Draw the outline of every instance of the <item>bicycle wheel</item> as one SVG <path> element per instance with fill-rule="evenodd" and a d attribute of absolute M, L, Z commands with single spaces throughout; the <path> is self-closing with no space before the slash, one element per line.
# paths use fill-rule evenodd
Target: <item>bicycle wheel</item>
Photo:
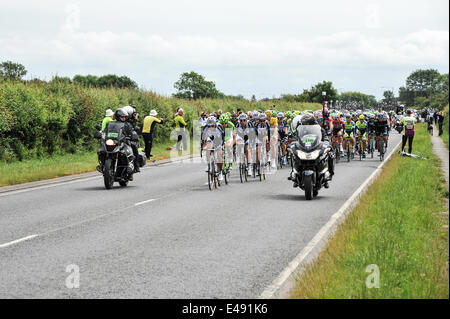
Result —
<path fill-rule="evenodd" d="M 216 188 L 218 187 L 217 182 L 218 182 L 216 172 L 216 165 L 213 161 L 212 166 L 212 177 L 214 184 L 214 188 L 218 189 Z"/>
<path fill-rule="evenodd" d="M 210 190 L 212 190 L 212 186 L 213 182 L 211 171 L 211 165 L 212 164 L 208 163 L 208 186 Z"/>
<path fill-rule="evenodd" d="M 382 140 L 380 140 L 380 161 L 383 161 L 384 159 L 385 148 L 384 141 Z"/>
<path fill-rule="evenodd" d="M 358 146 L 359 160 L 362 161 L 362 154 L 363 150 L 362 146 L 362 142 L 360 139 Z"/>

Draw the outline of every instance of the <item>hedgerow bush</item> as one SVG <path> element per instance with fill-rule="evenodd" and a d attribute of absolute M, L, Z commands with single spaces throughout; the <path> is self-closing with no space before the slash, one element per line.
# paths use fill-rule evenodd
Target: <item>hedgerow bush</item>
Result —
<path fill-rule="evenodd" d="M 56 154 L 73 153 L 84 151 L 93 151 L 97 146 L 97 142 L 93 137 L 96 124 L 100 124 L 108 108 L 114 110 L 125 105 L 135 105 L 140 115 L 138 126 L 142 127 L 143 119 L 152 109 L 156 109 L 159 117 L 164 118 L 166 124 L 156 127 L 155 142 L 164 142 L 168 140 L 174 127 L 174 115 L 177 109 L 181 107 L 185 112 L 185 119 L 191 131 L 193 121 L 197 119 L 202 111 L 210 113 L 221 109 L 225 112 L 235 110 L 239 108 L 245 111 L 256 109 L 264 110 L 273 105 L 275 101 L 263 102 L 251 102 L 247 100 L 225 99 L 211 99 L 189 100 L 160 96 L 153 92 L 138 89 L 96 88 L 89 88 L 65 81 L 53 81 L 49 82 L 39 81 L 0 81 L 0 160 L 5 160 L 5 154 L 9 154 L 7 160 L 20 160 Z M 275 102 L 277 110 L 308 109 L 317 109 L 321 105 L 309 103 L 293 103 L 280 100 Z"/>

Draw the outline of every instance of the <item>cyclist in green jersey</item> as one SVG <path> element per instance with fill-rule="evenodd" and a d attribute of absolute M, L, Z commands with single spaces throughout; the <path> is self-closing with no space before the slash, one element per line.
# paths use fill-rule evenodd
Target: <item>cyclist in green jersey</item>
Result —
<path fill-rule="evenodd" d="M 356 125 L 355 124 L 352 120 L 352 116 L 350 114 L 346 114 L 346 120 L 344 123 L 344 132 L 343 147 L 345 151 L 347 148 L 347 142 L 349 139 L 352 146 L 352 148 L 353 148 L 355 144 L 355 137 L 354 139 Z"/>
<path fill-rule="evenodd" d="M 359 121 L 357 121 L 355 125 L 356 125 L 357 138 L 360 138 L 362 142 L 363 146 L 363 152 L 362 157 L 364 158 L 366 157 L 365 153 L 366 149 L 367 133 L 367 127 L 368 125 L 366 121 L 365 122 L 365 117 L 362 113 L 359 117 Z"/>

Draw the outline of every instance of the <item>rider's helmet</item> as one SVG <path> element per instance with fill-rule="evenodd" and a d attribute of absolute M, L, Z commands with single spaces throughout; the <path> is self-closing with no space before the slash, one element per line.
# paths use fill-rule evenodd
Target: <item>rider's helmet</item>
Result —
<path fill-rule="evenodd" d="M 219 119 L 219 123 L 222 124 L 227 124 L 229 120 L 227 116 L 226 115 L 222 115 Z"/>
<path fill-rule="evenodd" d="M 206 122 L 206 125 L 211 127 L 212 126 L 216 125 L 216 118 L 215 116 L 212 116 L 208 117 L 208 118 Z"/>
<path fill-rule="evenodd" d="M 310 113 L 305 113 L 301 118 L 300 123 L 303 125 L 316 125 L 318 124 L 316 118 Z"/>
<path fill-rule="evenodd" d="M 265 113 L 259 113 L 259 117 L 257 118 L 261 121 L 263 121 L 267 120 L 267 117 Z"/>
<path fill-rule="evenodd" d="M 232 115 L 231 113 L 231 118 L 236 118 L 239 116 L 235 113 L 233 113 Z"/>
<path fill-rule="evenodd" d="M 360 120 L 364 120 L 365 118 L 365 117 L 362 113 L 359 117 Z"/>
<path fill-rule="evenodd" d="M 123 119 L 124 117 L 126 122 L 127 117 L 128 119 L 128 113 L 122 108 L 120 108 L 116 110 L 114 116 L 117 121 L 119 121 L 123 122 L 125 121 L 122 121 L 122 117 Z"/>
<path fill-rule="evenodd" d="M 352 117 L 350 113 L 347 113 L 345 116 L 346 120 L 353 118 Z"/>
<path fill-rule="evenodd" d="M 375 114 L 371 113 L 369 115 L 369 120 L 374 120 L 375 118 Z"/>
<path fill-rule="evenodd" d="M 379 118 L 377 119 L 383 119 L 384 116 L 383 113 L 379 112 L 381 113 L 378 113 L 377 117 Z"/>
<path fill-rule="evenodd" d="M 251 119 L 253 120 L 257 120 L 259 117 L 259 112 L 257 111 L 253 111 L 251 114 Z"/>
<path fill-rule="evenodd" d="M 267 117 L 271 117 L 272 115 L 272 111 L 271 110 L 267 110 L 264 112 Z"/>
<path fill-rule="evenodd" d="M 284 118 L 284 114 L 282 112 L 278 112 L 277 115 L 277 119 L 281 120 L 280 119 L 282 120 Z"/>
<path fill-rule="evenodd" d="M 248 118 L 247 114 L 243 113 L 239 115 L 238 118 L 239 121 L 247 121 L 248 119 Z"/>

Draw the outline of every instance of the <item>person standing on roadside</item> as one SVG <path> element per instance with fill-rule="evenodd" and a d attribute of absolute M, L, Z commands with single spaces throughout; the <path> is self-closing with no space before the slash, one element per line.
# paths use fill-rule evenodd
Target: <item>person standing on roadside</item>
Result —
<path fill-rule="evenodd" d="M 441 110 L 438 114 L 437 118 L 439 131 L 439 135 L 440 137 L 443 133 L 444 114 L 443 113 Z"/>
<path fill-rule="evenodd" d="M 155 110 L 151 110 L 149 114 L 149 115 L 144 118 L 143 125 L 142 134 L 144 139 L 145 145 L 145 151 L 147 159 L 151 159 L 149 158 L 154 155 L 151 154 L 152 145 L 156 127 L 155 128 L 156 124 L 164 124 L 164 120 L 161 118 L 157 118 L 157 111 Z"/>
<path fill-rule="evenodd" d="M 113 121 L 114 113 L 111 109 L 107 109 L 106 112 L 105 117 L 102 122 L 101 130 L 104 131 L 106 127 L 109 122 Z"/>
<path fill-rule="evenodd" d="M 187 151 L 187 139 L 186 135 L 185 128 L 187 125 L 184 119 L 184 115 L 185 115 L 183 108 L 179 108 L 177 114 L 174 119 L 178 137 L 176 147 L 177 151 L 180 151 L 180 146 L 182 141 L 183 143 L 183 150 Z"/>
<path fill-rule="evenodd" d="M 408 153 L 411 154 L 412 150 L 412 145 L 415 132 L 414 130 L 415 124 L 418 120 L 416 118 L 412 116 L 412 114 L 411 110 L 407 110 L 406 115 L 406 116 L 402 118 L 401 122 L 403 123 L 404 129 L 404 133 L 402 137 L 402 152 L 404 152 L 407 141 L 408 143 Z"/>

